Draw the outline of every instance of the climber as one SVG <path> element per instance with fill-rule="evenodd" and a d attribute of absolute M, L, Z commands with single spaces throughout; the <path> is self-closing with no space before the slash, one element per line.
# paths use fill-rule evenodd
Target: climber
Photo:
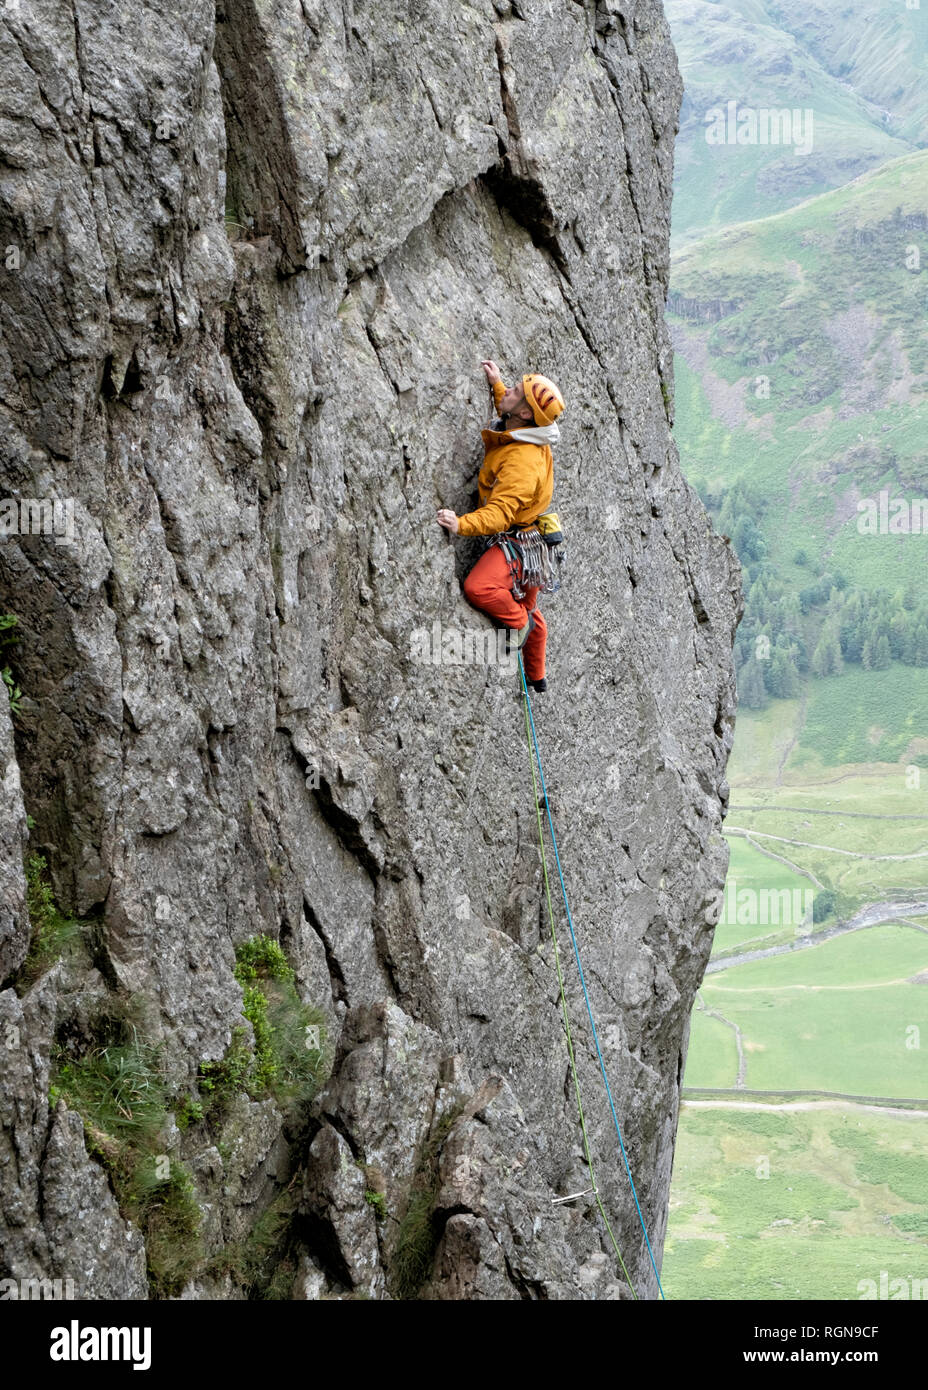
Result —
<path fill-rule="evenodd" d="M 555 383 L 536 373 L 524 375 L 518 385 L 506 390 L 496 363 L 488 359 L 481 364 L 501 418 L 482 431 L 485 453 L 478 479 L 479 508 L 459 517 L 450 508 L 437 511 L 438 524 L 454 535 L 487 537 L 484 550 L 463 583 L 467 600 L 509 629 L 511 650 L 522 650 L 526 681 L 537 691 L 546 690 L 546 621 L 537 606 L 538 593 L 545 587 L 550 568 L 546 545 L 535 525 L 551 505 L 554 483 L 551 446 L 560 436 L 556 420 L 564 409 L 564 400 Z"/>

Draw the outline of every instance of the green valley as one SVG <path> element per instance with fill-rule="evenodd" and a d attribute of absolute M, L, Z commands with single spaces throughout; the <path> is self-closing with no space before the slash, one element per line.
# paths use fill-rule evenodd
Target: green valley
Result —
<path fill-rule="evenodd" d="M 923 11 L 879 0 L 866 12 L 826 0 L 796 7 L 761 0 L 670 0 L 667 8 L 686 86 L 676 158 L 673 256 L 667 314 L 675 350 L 674 430 L 684 472 L 742 561 L 745 613 L 736 639 L 739 709 L 729 773 L 729 872 L 708 970 L 692 1016 L 663 1276 L 668 1297 L 706 1299 L 928 1297 L 928 1119 L 928 459 L 928 280 L 928 32 Z M 815 139 L 806 154 L 752 138 L 759 127 L 743 114 L 768 108 L 811 109 Z M 705 114 L 735 102 L 725 142 L 707 141 Z"/>

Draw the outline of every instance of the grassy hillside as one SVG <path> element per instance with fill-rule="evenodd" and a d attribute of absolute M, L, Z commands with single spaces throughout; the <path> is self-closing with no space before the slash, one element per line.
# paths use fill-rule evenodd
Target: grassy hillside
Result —
<path fill-rule="evenodd" d="M 918 373 L 926 370 L 925 346 L 921 329 L 928 293 L 921 278 L 928 227 L 925 198 L 928 187 L 928 152 L 903 156 L 839 188 L 809 199 L 788 211 L 754 221 L 731 225 L 680 250 L 673 259 L 669 312 L 687 322 L 708 325 L 707 346 L 714 370 L 727 382 L 763 374 L 770 382 L 769 396 L 752 391 L 741 401 L 757 434 L 769 433 L 758 424 L 770 410 L 816 408 L 837 388 L 853 413 L 865 413 L 861 393 L 847 394 L 848 377 L 861 359 L 871 367 L 866 387 L 884 397 L 905 366 Z M 856 337 L 827 333 L 837 313 L 866 308 L 880 321 L 856 330 Z M 906 357 L 888 364 L 881 377 L 874 361 L 889 329 L 897 333 Z"/>
<path fill-rule="evenodd" d="M 927 408 L 928 342 L 923 328 L 928 295 L 923 273 L 928 238 L 928 152 L 902 158 L 784 213 L 707 236 L 674 258 L 669 314 L 676 350 L 676 434 L 685 470 L 745 563 L 747 610 L 738 638 L 737 660 L 743 704 L 759 708 L 769 696 L 796 697 L 804 676 L 839 676 L 847 664 L 887 673 L 896 661 L 915 670 L 928 666 L 928 600 L 917 580 L 928 560 L 928 516 L 915 508 L 928 494 Z M 917 732 L 925 704 L 902 675 L 896 682 L 916 704 L 908 719 L 885 731 L 886 749 L 869 755 L 861 744 L 874 720 L 846 723 L 840 735 L 821 729 L 809 746 L 840 760 L 898 756 L 903 740 Z"/>
<path fill-rule="evenodd" d="M 867 672 L 859 668 L 850 667 L 839 677 L 832 677 L 812 683 L 802 743 L 805 758 L 817 756 L 827 765 L 861 763 L 869 759 L 890 762 L 909 759 L 915 765 L 925 766 L 926 754 L 913 746 L 923 744 L 928 733 L 928 677 L 923 669 L 895 666 L 883 672 Z M 922 778 L 928 784 L 928 774 Z"/>
<path fill-rule="evenodd" d="M 804 0 L 800 7 L 772 1 L 761 6 L 771 23 L 787 27 L 808 52 L 815 56 L 823 68 L 876 108 L 876 113 L 893 134 L 923 144 L 928 138 L 928 105 L 925 100 L 926 46 L 928 39 L 928 15 L 921 4 L 909 9 L 904 2 L 850 5 L 847 0 Z M 757 7 L 757 0 L 729 0 L 728 8 L 747 16 Z"/>
<path fill-rule="evenodd" d="M 877 0 L 865 9 L 830 1 L 801 9 L 751 0 L 721 5 L 705 0 L 668 0 L 665 6 L 684 78 L 685 90 L 677 142 L 673 228 L 675 246 L 710 229 L 771 214 L 810 196 L 841 185 L 861 173 L 928 141 L 928 37 L 923 10 L 907 11 L 900 0 Z M 790 144 L 747 143 L 708 144 L 706 113 L 733 100 L 741 108 L 812 111 L 811 148 L 798 155 Z"/>
<path fill-rule="evenodd" d="M 928 1159 L 928 1112 L 904 1116 L 818 1107 L 770 1111 L 700 1108 L 691 1104 L 684 1107 L 679 1129 L 663 1279 L 668 1298 L 715 1299 L 860 1300 L 870 1279 L 879 1287 L 881 1273 L 907 1281 L 906 1297 L 913 1297 L 911 1281 L 927 1276 L 928 1197 L 923 1179 Z"/>

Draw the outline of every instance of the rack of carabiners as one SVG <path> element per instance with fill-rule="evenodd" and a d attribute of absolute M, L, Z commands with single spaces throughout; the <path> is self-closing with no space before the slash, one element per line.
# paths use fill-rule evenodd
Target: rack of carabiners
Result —
<path fill-rule="evenodd" d="M 506 558 L 512 581 L 512 593 L 516 601 L 521 601 L 529 589 L 537 588 L 541 593 L 554 594 L 561 588 L 560 569 L 564 559 L 563 539 L 557 514 L 549 511 L 530 524 L 488 537 L 487 545 L 498 545 Z"/>

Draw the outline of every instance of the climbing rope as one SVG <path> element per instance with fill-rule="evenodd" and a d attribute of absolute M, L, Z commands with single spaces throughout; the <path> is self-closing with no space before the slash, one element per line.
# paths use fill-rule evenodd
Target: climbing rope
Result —
<path fill-rule="evenodd" d="M 585 979 L 564 880 L 544 776 L 542 763 L 522 658 L 520 651 L 519 665 L 526 719 L 526 736 L 530 741 L 529 754 L 531 762 L 546 895 L 554 945 L 556 965 L 572 1072 L 576 1091 L 585 1151 L 591 1181 L 600 1211 L 633 1294 L 637 1298 L 614 1236 L 607 1220 L 596 1188 L 585 1126 L 569 1025 L 552 908 L 535 774 L 536 762 L 570 935 L 600 1068 L 625 1168 L 661 1299 L 665 1296 L 649 1239 L 626 1152 L 606 1071 Z"/>
<path fill-rule="evenodd" d="M 599 1211 L 633 1296 L 637 1301 L 637 1295 L 601 1200 L 595 1177 L 585 1120 L 574 1052 L 552 902 L 544 842 L 534 758 L 531 757 L 529 722 L 530 711 L 528 697 L 524 691 L 526 737 L 529 753 L 545 890 L 556 970 L 560 993 L 560 1000 L 572 1076 L 576 1097 L 585 1158 L 589 1173 L 591 1185 Z"/>

